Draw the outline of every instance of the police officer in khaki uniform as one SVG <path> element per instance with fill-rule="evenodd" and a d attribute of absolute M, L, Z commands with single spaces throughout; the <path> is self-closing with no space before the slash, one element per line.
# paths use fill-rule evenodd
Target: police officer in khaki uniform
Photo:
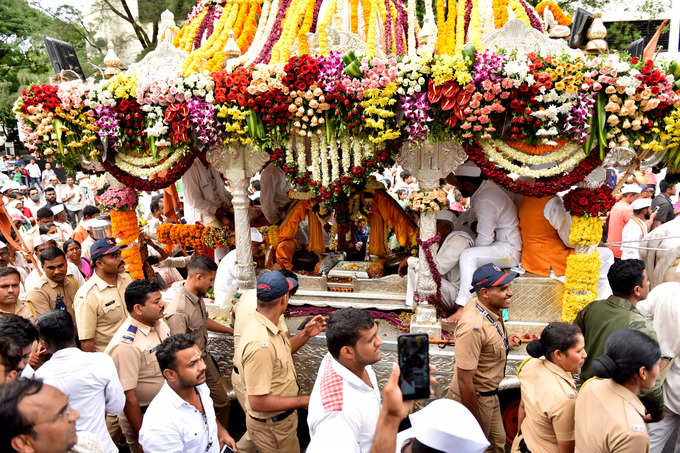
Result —
<path fill-rule="evenodd" d="M 137 442 L 144 411 L 163 385 L 164 379 L 155 355 L 156 348 L 165 339 L 170 336 L 170 331 L 163 319 L 165 304 L 162 300 L 159 286 L 156 282 L 149 280 L 136 280 L 129 284 L 125 292 L 125 301 L 129 315 L 117 330 L 106 349 L 107 353 L 113 358 L 126 399 L 124 410 L 119 416 L 119 422 L 129 447 L 133 453 L 139 451 Z"/>
<path fill-rule="evenodd" d="M 39 282 L 36 288 L 32 290 L 28 293 L 27 298 L 31 303 L 38 317 L 39 316 L 54 309 L 67 310 L 73 319 L 75 316 L 73 302 L 78 289 L 78 286 L 74 279 L 67 275 L 67 263 L 65 255 L 61 249 L 55 247 L 51 247 L 40 252 L 40 260 L 44 273 Z"/>
<path fill-rule="evenodd" d="M 645 422 L 651 420 L 651 415 L 645 416 L 645 406 L 638 397 L 641 389 L 654 387 L 659 372 L 661 353 L 658 343 L 640 330 L 622 329 L 610 334 L 606 342 L 604 354 L 593 361 L 593 369 L 595 376 L 602 379 L 593 378 L 585 382 L 581 388 L 575 404 L 575 453 L 649 453 L 650 443 Z"/>
<path fill-rule="evenodd" d="M 36 318 L 35 313 L 30 304 L 24 301 L 19 299 L 21 280 L 20 274 L 18 270 L 12 267 L 0 267 L 0 317 L 9 314 L 15 314 L 31 321 L 34 322 Z"/>
<path fill-rule="evenodd" d="M 509 307 L 512 294 L 509 283 L 517 277 L 516 273 L 504 272 L 494 264 L 487 264 L 474 271 L 472 292 L 476 292 L 476 298 L 467 303 L 455 332 L 456 351 L 454 376 L 451 383 L 450 396 L 464 404 L 478 420 L 490 444 L 487 453 L 504 453 L 506 435 L 501 415 L 498 393 L 498 387 L 504 376 L 507 354 L 510 349 L 522 343 L 518 335 L 508 336 L 502 318 L 502 310 Z"/>
<path fill-rule="evenodd" d="M 241 376 L 247 395 L 245 399 L 246 425 L 250 438 L 260 453 L 299 452 L 300 448 L 296 432 L 298 423 L 296 409 L 307 407 L 309 402 L 309 395 L 299 396 L 295 369 L 291 353 L 292 348 L 288 336 L 288 330 L 282 318 L 288 303 L 288 292 L 295 284 L 293 279 L 288 279 L 279 272 L 268 272 L 257 280 L 257 311 L 244 320 L 239 327 L 241 335 L 234 356 L 234 371 Z"/>
<path fill-rule="evenodd" d="M 540 338 L 531 342 L 527 347 L 528 355 L 533 356 L 521 364 L 517 373 L 521 387 L 521 406 L 518 423 L 520 430 L 513 443 L 512 453 L 532 453 L 536 452 L 555 453 L 574 453 L 574 412 L 577 390 L 573 374 L 580 372 L 586 356 L 584 338 L 579 328 L 571 324 L 555 322 L 547 326 L 543 331 Z"/>
<path fill-rule="evenodd" d="M 116 245 L 112 237 L 95 241 L 91 248 L 91 261 L 95 267 L 95 271 L 88 281 L 77 291 L 74 303 L 76 323 L 82 350 L 87 352 L 104 351 L 113 335 L 126 318 L 127 314 L 124 299 L 125 290 L 132 280 L 130 276 L 125 272 L 125 266 L 120 251 L 124 246 Z"/>
<path fill-rule="evenodd" d="M 203 255 L 196 255 L 189 261 L 187 279 L 181 287 L 175 298 L 168 306 L 166 313 L 166 319 L 172 335 L 187 333 L 191 333 L 197 345 L 203 354 L 203 359 L 206 365 L 206 379 L 217 417 L 224 427 L 228 424 L 228 416 L 229 400 L 221 381 L 221 375 L 216 362 L 208 353 L 207 349 L 208 335 L 208 330 L 220 333 L 234 334 L 232 329 L 209 318 L 203 297 L 208 289 L 213 286 L 217 269 L 216 263 L 208 257 Z"/>

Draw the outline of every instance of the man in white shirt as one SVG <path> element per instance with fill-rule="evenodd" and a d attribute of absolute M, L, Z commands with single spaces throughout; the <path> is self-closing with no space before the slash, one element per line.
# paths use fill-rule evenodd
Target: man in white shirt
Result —
<path fill-rule="evenodd" d="M 645 245 L 642 241 L 646 236 L 648 232 L 648 227 L 646 221 L 651 219 L 650 209 L 651 203 L 651 199 L 647 198 L 640 198 L 632 202 L 631 206 L 633 210 L 633 215 L 625 225 L 622 232 L 621 259 L 640 259 L 640 247 Z"/>
<path fill-rule="evenodd" d="M 649 319 L 657 335 L 662 357 L 676 358 L 670 365 L 663 385 L 664 399 L 664 418 L 656 423 L 647 424 L 650 440 L 650 453 L 660 453 L 664 451 L 680 451 L 680 439 L 674 440 L 675 448 L 666 448 L 668 443 L 680 427 L 680 364 L 677 359 L 680 348 L 680 335 L 678 335 L 678 326 L 680 326 L 680 306 L 677 302 L 677 297 L 680 291 L 680 282 L 665 282 L 655 287 L 649 293 L 646 299 L 639 302 L 635 307 Z"/>
<path fill-rule="evenodd" d="M 80 416 L 76 423 L 76 431 L 81 432 L 90 432 L 96 435 L 100 443 L 105 446 L 108 453 L 117 453 L 118 449 L 110 436 L 105 422 L 106 414 L 119 414 L 125 405 L 125 396 L 113 360 L 107 354 L 99 352 L 84 352 L 77 348 L 74 340 L 75 330 L 72 318 L 68 312 L 60 310 L 52 310 L 39 317 L 36 323 L 42 343 L 52 357 L 36 371 L 34 377 L 42 379 L 44 383 L 54 386 L 68 396 L 71 408 L 77 410 Z"/>
<path fill-rule="evenodd" d="M 56 174 L 52 168 L 51 169 L 51 164 L 49 162 L 45 164 L 45 168 L 42 173 L 42 185 L 43 187 L 48 185 L 52 179 L 57 179 Z"/>
<path fill-rule="evenodd" d="M 491 263 L 503 268 L 508 268 L 519 265 L 522 247 L 522 242 L 519 230 L 519 224 L 516 206 L 508 194 L 492 181 L 481 179 L 481 170 L 469 161 L 456 170 L 457 185 L 464 197 L 471 197 L 470 203 L 472 213 L 477 221 L 476 231 L 477 235 L 474 246 L 463 251 L 459 257 L 460 275 L 460 287 L 456 304 L 463 307 L 471 298 L 471 290 L 472 277 L 476 269 L 485 264 Z M 455 315 L 462 315 L 461 309 Z M 459 317 L 452 322 L 458 322 Z"/>
<path fill-rule="evenodd" d="M 378 325 L 367 312 L 354 308 L 347 308 L 331 313 L 326 325 L 326 336 L 329 353 L 322 360 L 310 398 L 308 418 L 311 440 L 306 453 L 366 453 L 370 451 L 380 411 L 381 402 L 380 393 L 375 374 L 371 366 L 382 358 L 379 348 L 382 343 L 378 335 Z"/>
<path fill-rule="evenodd" d="M 218 453 L 225 444 L 235 450 L 236 446 L 234 440 L 216 418 L 209 389 L 206 383 L 206 366 L 202 358 L 202 352 L 194 342 L 191 334 L 178 334 L 167 338 L 157 347 L 156 356 L 161 370 L 166 380 L 162 388 L 150 404 L 145 414 L 140 432 L 139 442 L 145 453 L 168 453 L 195 452 Z"/>
<path fill-rule="evenodd" d="M 216 274 L 215 281 L 213 286 L 215 295 L 215 302 L 221 306 L 225 306 L 230 300 L 230 295 L 233 295 L 238 289 L 236 262 L 237 258 L 237 250 L 233 248 L 220 262 Z M 263 242 L 263 238 L 260 232 L 256 228 L 251 227 L 250 232 L 253 249 Z"/>
<path fill-rule="evenodd" d="M 459 290 L 460 276 L 459 259 L 462 251 L 471 247 L 474 243 L 472 232 L 466 227 L 462 225 L 454 227 L 457 222 L 455 214 L 447 208 L 436 213 L 437 223 L 437 232 L 440 236 L 439 247 L 437 251 L 435 260 L 437 268 L 441 275 L 441 286 L 440 290 L 442 301 L 446 307 L 453 307 Z M 408 272 L 406 303 L 410 306 L 414 306 L 414 295 L 416 287 L 416 276 L 415 267 L 409 267 Z"/>
<path fill-rule="evenodd" d="M 70 176 L 66 178 L 66 185 L 61 188 L 59 196 L 60 200 L 64 204 L 70 218 L 75 224 L 79 221 L 82 215 L 83 203 L 83 194 L 81 188 L 74 184 L 74 178 Z"/>
<path fill-rule="evenodd" d="M 41 178 L 41 172 L 40 168 L 36 162 L 35 159 L 31 159 L 29 164 L 25 167 L 28 171 L 29 175 L 29 186 L 38 186 L 42 191 Z"/>
<path fill-rule="evenodd" d="M 261 173 L 260 180 L 260 202 L 262 213 L 271 225 L 277 224 L 286 216 L 286 209 L 291 202 L 287 194 L 291 188 L 286 179 L 285 174 L 282 169 L 270 161 L 266 164 Z"/>
<path fill-rule="evenodd" d="M 160 225 L 166 222 L 166 220 L 163 214 L 164 208 L 164 203 L 162 195 L 157 195 L 151 198 L 150 205 L 150 212 L 151 216 L 147 223 L 144 227 L 144 233 L 149 237 L 157 241 L 157 230 Z"/>
<path fill-rule="evenodd" d="M 233 220 L 229 220 L 228 213 L 231 207 L 231 196 L 227 190 L 220 174 L 213 166 L 209 165 L 203 156 L 199 156 L 182 177 L 182 183 L 184 199 L 184 214 L 186 222 L 190 224 L 200 223 L 206 226 L 221 226 L 233 224 Z M 224 248 L 215 249 L 215 261 L 219 262 L 226 254 L 228 250 Z"/>
<path fill-rule="evenodd" d="M 72 237 L 73 233 L 73 228 L 68 221 L 67 214 L 66 210 L 63 204 L 59 204 L 51 208 L 54 215 L 54 223 L 63 233 L 64 238 L 61 242 L 65 242 L 67 238 Z"/>

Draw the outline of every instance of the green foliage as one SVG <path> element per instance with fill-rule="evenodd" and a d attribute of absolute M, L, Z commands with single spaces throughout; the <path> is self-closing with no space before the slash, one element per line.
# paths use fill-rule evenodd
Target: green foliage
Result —
<path fill-rule="evenodd" d="M 616 51 L 623 51 L 634 41 L 641 38 L 642 34 L 630 24 L 623 22 L 615 22 L 608 26 L 606 40 L 611 50 Z"/>

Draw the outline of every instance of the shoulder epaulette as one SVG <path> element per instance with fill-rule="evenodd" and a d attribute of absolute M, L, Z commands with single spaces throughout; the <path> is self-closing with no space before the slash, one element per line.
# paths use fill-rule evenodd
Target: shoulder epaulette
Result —
<path fill-rule="evenodd" d="M 592 381 L 596 380 L 600 380 L 600 378 L 593 376 L 584 382 L 579 389 L 579 392 L 582 391 L 586 384 L 587 384 Z"/>
<path fill-rule="evenodd" d="M 523 367 L 527 362 L 533 358 L 534 357 L 528 357 L 518 366 L 517 371 L 517 373 L 516 373 L 518 377 Z"/>

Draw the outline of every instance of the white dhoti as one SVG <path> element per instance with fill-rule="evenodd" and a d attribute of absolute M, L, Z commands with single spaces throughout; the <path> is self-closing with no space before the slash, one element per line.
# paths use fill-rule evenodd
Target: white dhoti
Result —
<path fill-rule="evenodd" d="M 509 268 L 520 264 L 521 255 L 521 251 L 515 249 L 511 244 L 500 242 L 495 242 L 487 246 L 472 247 L 465 250 L 461 253 L 459 261 L 460 273 L 460 287 L 456 301 L 457 305 L 464 306 L 472 297 L 470 290 L 472 287 L 472 280 L 474 272 L 483 265 L 490 263 L 494 264 L 502 268 Z"/>
<path fill-rule="evenodd" d="M 462 252 L 470 247 L 473 242 L 472 238 L 469 233 L 462 231 L 452 231 L 445 239 L 437 253 L 436 260 L 437 268 L 441 276 L 441 287 L 440 289 L 442 301 L 446 306 L 452 306 L 458 294 L 460 278 L 459 260 Z M 414 295 L 417 283 L 417 273 L 415 267 L 408 266 L 406 304 L 409 306 L 414 306 Z"/>

